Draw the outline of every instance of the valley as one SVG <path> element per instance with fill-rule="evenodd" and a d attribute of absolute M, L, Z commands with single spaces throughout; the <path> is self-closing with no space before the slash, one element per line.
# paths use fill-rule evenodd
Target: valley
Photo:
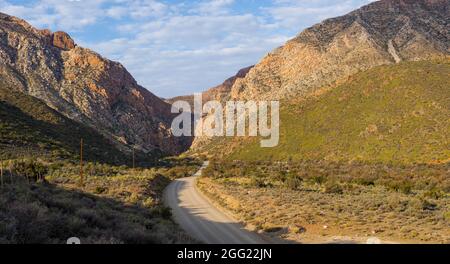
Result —
<path fill-rule="evenodd" d="M 20 18 L 0 12 L 0 244 L 64 244 L 69 237 L 78 237 L 85 244 L 213 244 L 298 243 L 302 244 L 391 243 L 450 244 L 450 33 L 448 29 L 450 0 L 382 0 L 370 3 L 345 15 L 327 19 L 304 30 L 265 56 L 254 65 L 242 69 L 220 84 L 202 92 L 203 102 L 215 101 L 224 105 L 228 102 L 271 101 L 280 107 L 279 126 L 273 126 L 279 143 L 264 147 L 260 144 L 268 137 L 178 136 L 172 126 L 177 117 L 171 108 L 174 102 L 182 100 L 192 107 L 195 96 L 188 93 L 171 98 L 160 98 L 141 85 L 124 66 L 78 44 L 68 33 L 37 28 Z M 205 111 L 200 116 L 204 121 L 213 115 Z M 250 121 L 240 128 L 249 130 Z M 188 113 L 188 121 L 196 117 Z M 152 66 L 161 67 L 156 60 Z M 278 123 L 271 117 L 270 124 Z M 187 48 L 178 43 L 180 50 Z M 227 108 L 220 108 L 219 115 Z"/>

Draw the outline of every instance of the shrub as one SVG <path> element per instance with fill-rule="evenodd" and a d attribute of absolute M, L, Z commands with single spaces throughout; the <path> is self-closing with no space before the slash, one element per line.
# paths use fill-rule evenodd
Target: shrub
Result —
<path fill-rule="evenodd" d="M 156 208 L 152 211 L 157 215 L 158 215 L 164 219 L 169 220 L 167 219 L 171 219 L 172 215 L 172 212 L 170 208 L 169 207 L 161 206 Z"/>
<path fill-rule="evenodd" d="M 326 177 L 325 177 L 321 175 L 314 175 L 316 176 L 312 176 L 311 179 L 312 182 L 318 184 L 322 184 L 326 181 Z"/>
<path fill-rule="evenodd" d="M 436 189 L 434 189 L 426 191 L 423 195 L 424 198 L 429 198 L 437 200 L 442 198 L 446 196 L 445 195 L 443 192 Z"/>
<path fill-rule="evenodd" d="M 449 222 L 450 222 L 450 211 L 448 211 L 444 213 L 444 219 Z"/>
<path fill-rule="evenodd" d="M 407 181 L 392 181 L 387 183 L 387 186 L 393 190 L 406 194 L 410 194 L 411 193 L 413 188 L 413 184 L 411 182 Z"/>
<path fill-rule="evenodd" d="M 270 184 L 266 183 L 266 181 L 261 177 L 256 176 L 252 176 L 251 179 L 251 185 L 256 187 L 259 188 L 264 188 L 269 187 Z"/>
<path fill-rule="evenodd" d="M 25 160 L 21 161 L 15 161 L 12 165 L 12 171 L 17 175 L 28 178 L 28 179 L 33 181 L 36 182 L 40 180 L 45 180 L 45 176 L 47 175 L 48 171 L 48 167 L 42 163 L 39 162 L 34 160 Z"/>
<path fill-rule="evenodd" d="M 296 190 L 300 188 L 302 183 L 302 179 L 299 176 L 291 174 L 288 174 L 285 180 L 284 185 L 288 188 L 294 190 Z"/>
<path fill-rule="evenodd" d="M 339 184 L 335 182 L 329 182 L 325 184 L 324 191 L 325 193 L 336 194 L 343 194 L 343 189 L 340 184 Z"/>
<path fill-rule="evenodd" d="M 100 186 L 96 186 L 98 187 L 95 187 L 94 193 L 97 194 L 102 194 L 108 191 L 108 188 Z"/>

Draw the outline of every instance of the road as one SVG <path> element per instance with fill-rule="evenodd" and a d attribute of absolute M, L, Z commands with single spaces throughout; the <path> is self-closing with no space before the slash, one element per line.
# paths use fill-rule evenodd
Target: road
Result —
<path fill-rule="evenodd" d="M 217 208 L 204 197 L 196 188 L 196 179 L 200 176 L 202 171 L 208 164 L 206 161 L 203 166 L 194 176 L 173 181 L 166 189 L 164 195 L 164 200 L 167 206 L 171 207 L 176 222 L 190 235 L 200 241 L 207 244 L 263 244 L 272 243 L 269 239 L 258 234 L 247 230 L 233 218 Z"/>

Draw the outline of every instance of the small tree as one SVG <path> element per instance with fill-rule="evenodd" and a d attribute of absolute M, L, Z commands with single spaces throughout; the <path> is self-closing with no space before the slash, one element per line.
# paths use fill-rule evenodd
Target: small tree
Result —
<path fill-rule="evenodd" d="M 14 163 L 13 164 L 13 168 L 17 175 L 25 177 L 29 181 L 31 181 L 36 182 L 41 180 L 43 181 L 45 180 L 45 176 L 48 172 L 48 167 L 43 164 L 37 161 L 33 160 L 24 160 L 22 161 L 18 161 Z"/>

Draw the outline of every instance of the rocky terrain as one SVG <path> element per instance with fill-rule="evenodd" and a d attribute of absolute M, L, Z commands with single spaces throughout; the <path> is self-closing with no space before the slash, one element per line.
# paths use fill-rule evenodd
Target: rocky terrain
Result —
<path fill-rule="evenodd" d="M 378 65 L 391 64 L 403 61 L 428 59 L 443 56 L 448 56 L 450 52 L 450 33 L 448 24 L 450 17 L 450 0 L 382 0 L 363 7 L 344 16 L 325 20 L 321 23 L 307 29 L 281 47 L 272 52 L 267 56 L 249 72 L 245 78 L 237 80 L 232 88 L 231 97 L 241 99 L 282 99 L 292 95 L 298 97 L 312 92 L 321 87 L 334 84 L 360 71 L 366 70 Z"/>
<path fill-rule="evenodd" d="M 53 33 L 48 30 L 37 30 L 21 19 L 0 13 L 0 74 L 2 85 L 9 88 L 12 93 L 25 93 L 41 100 L 54 109 L 71 119 L 90 126 L 113 141 L 124 151 L 130 150 L 132 146 L 144 152 L 160 152 L 168 154 L 176 154 L 185 150 L 190 144 L 190 138 L 176 138 L 171 134 L 170 127 L 173 116 L 170 112 L 170 105 L 166 103 L 139 85 L 127 70 L 120 64 L 109 60 L 90 50 L 76 45 L 69 35 L 63 32 L 57 32 Z"/>
<path fill-rule="evenodd" d="M 213 101 L 217 100 L 223 103 L 226 100 L 230 99 L 231 90 L 236 81 L 240 80 L 246 77 L 249 72 L 254 66 L 249 66 L 238 71 L 237 74 L 229 78 L 219 85 L 209 89 L 202 93 L 202 102 L 203 104 L 209 101 Z M 196 136 L 193 140 L 191 145 L 191 149 L 198 149 L 201 147 L 208 147 L 209 144 L 212 144 L 211 141 L 212 138 L 205 136 Z M 194 95 L 187 95 L 185 96 L 180 96 L 165 100 L 167 103 L 171 104 L 177 101 L 185 101 L 189 102 L 192 112 L 194 108 Z"/>
<path fill-rule="evenodd" d="M 278 160 L 282 161 L 291 160 L 322 160 L 347 162 L 356 160 L 372 163 L 416 163 L 423 164 L 446 163 L 450 162 L 450 102 L 449 78 L 450 74 L 450 58 L 432 61 L 404 62 L 392 65 L 379 66 L 364 72 L 354 75 L 342 84 L 314 96 L 283 103 L 280 112 L 280 136 L 279 145 L 273 148 L 261 148 L 257 137 L 241 142 L 228 159 L 232 160 Z M 219 150 L 223 151 L 227 149 L 222 146 L 214 146 L 213 154 L 217 158 Z"/>
<path fill-rule="evenodd" d="M 221 84 L 212 88 L 211 88 L 204 92 L 202 92 L 202 98 L 204 102 L 215 100 L 222 101 L 229 98 L 231 90 L 233 86 L 239 78 L 240 79 L 245 78 L 248 73 L 254 66 L 249 66 L 238 71 L 237 74 L 231 77 L 226 80 Z M 187 95 L 185 96 L 180 96 L 169 99 L 165 101 L 171 104 L 177 101 L 188 101 L 193 109 L 193 105 L 194 95 Z"/>

